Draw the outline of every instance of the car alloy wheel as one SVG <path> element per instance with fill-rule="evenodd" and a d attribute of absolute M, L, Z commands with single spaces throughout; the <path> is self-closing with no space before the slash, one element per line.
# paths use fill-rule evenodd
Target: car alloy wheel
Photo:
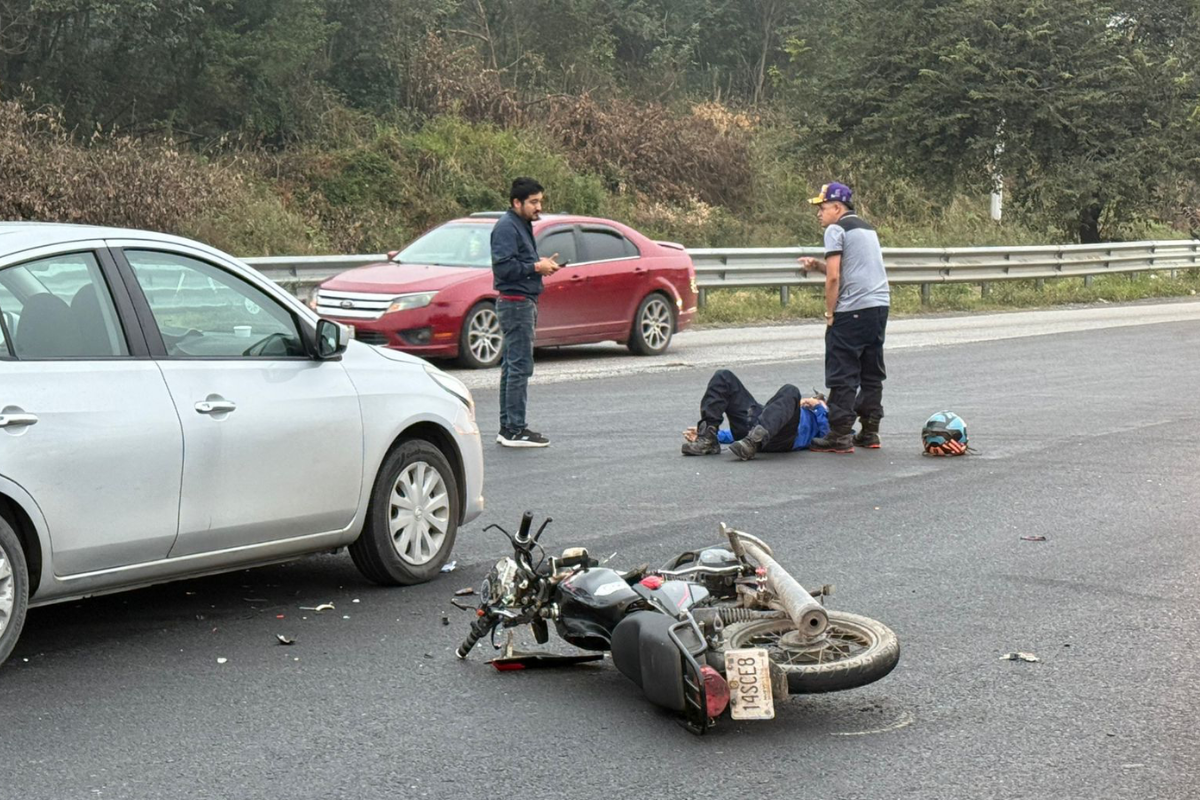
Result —
<path fill-rule="evenodd" d="M 490 363 L 500 354 L 503 338 L 497 314 L 491 307 L 485 306 L 477 311 L 469 320 L 468 335 L 468 348 L 475 359 L 482 363 Z"/>
<path fill-rule="evenodd" d="M 393 545 L 400 558 L 407 563 L 416 566 L 427 564 L 439 554 L 450 527 L 450 499 L 445 480 L 438 470 L 423 460 L 409 464 L 401 473 L 392 488 L 389 507 L 389 524 Z"/>
<path fill-rule="evenodd" d="M 7 552 L 0 545 L 0 637 L 2 637 L 12 621 L 16 603 L 16 578 Z"/>
<path fill-rule="evenodd" d="M 669 340 L 672 330 L 672 314 L 666 302 L 658 297 L 654 297 L 645 306 L 639 322 L 642 338 L 648 348 L 656 351 L 664 347 Z"/>

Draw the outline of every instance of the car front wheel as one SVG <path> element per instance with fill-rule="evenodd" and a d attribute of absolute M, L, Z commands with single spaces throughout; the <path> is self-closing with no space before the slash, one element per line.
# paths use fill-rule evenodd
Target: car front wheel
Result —
<path fill-rule="evenodd" d="M 384 460 L 373 488 L 363 532 L 348 548 L 353 561 L 363 575 L 371 581 L 384 585 L 407 585 L 425 582 L 436 576 L 450 555 L 456 536 L 460 510 L 459 491 L 453 470 L 442 452 L 427 440 L 412 439 L 394 448 Z"/>
<path fill-rule="evenodd" d="M 490 368 L 496 366 L 501 358 L 503 336 L 494 304 L 488 302 L 481 302 L 472 307 L 464 319 L 459 344 L 459 362 L 466 367 L 476 369 Z"/>
<path fill-rule="evenodd" d="M 7 519 L 0 517 L 0 665 L 4 662 L 13 650 L 24 624 L 28 602 L 29 580 L 24 552 L 15 532 Z"/>
<path fill-rule="evenodd" d="M 660 294 L 652 294 L 643 299 L 635 315 L 628 346 L 633 353 L 640 355 L 657 355 L 665 352 L 673 335 L 675 320 L 667 298 Z"/>

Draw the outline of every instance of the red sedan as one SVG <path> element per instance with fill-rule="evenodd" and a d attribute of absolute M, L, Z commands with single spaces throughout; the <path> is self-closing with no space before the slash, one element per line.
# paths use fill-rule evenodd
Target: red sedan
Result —
<path fill-rule="evenodd" d="M 353 269 L 322 283 L 317 293 L 314 306 L 321 316 L 343 320 L 355 326 L 358 340 L 429 357 L 456 357 L 464 365 L 477 368 L 492 367 L 500 361 L 502 335 L 494 308 L 495 296 L 490 257 L 490 233 L 500 213 L 481 213 L 446 223 L 426 233 L 386 262 Z M 569 265 L 546 279 L 540 300 L 535 347 L 613 341 L 627 345 L 635 354 L 654 355 L 666 351 L 674 332 L 688 326 L 696 314 L 697 296 L 694 266 L 681 245 L 650 240 L 633 229 L 610 220 L 568 215 L 545 215 L 532 225 L 540 254 L 557 256 Z"/>

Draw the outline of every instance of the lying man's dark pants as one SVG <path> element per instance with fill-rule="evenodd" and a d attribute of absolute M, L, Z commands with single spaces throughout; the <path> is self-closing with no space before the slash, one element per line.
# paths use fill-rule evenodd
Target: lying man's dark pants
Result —
<path fill-rule="evenodd" d="M 767 452 L 789 452 L 793 449 L 801 419 L 800 401 L 801 393 L 795 386 L 788 384 L 781 387 L 765 406 L 759 404 L 733 372 L 722 368 L 712 376 L 701 402 L 701 419 L 715 430 L 721 426 L 722 416 L 728 417 L 734 441 L 744 438 L 755 425 L 762 425 L 771 435 L 761 450 Z"/>
<path fill-rule="evenodd" d="M 889 307 L 881 306 L 847 312 L 835 312 L 833 324 L 826 329 L 826 383 L 829 388 L 828 407 L 828 419 L 832 430 L 848 430 L 854 425 L 855 417 L 883 419 L 882 395 L 885 373 L 883 347 Z"/>

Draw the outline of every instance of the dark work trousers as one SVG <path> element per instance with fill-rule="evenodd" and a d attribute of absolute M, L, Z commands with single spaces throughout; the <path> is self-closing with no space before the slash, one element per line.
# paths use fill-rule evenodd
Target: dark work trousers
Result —
<path fill-rule="evenodd" d="M 496 310 L 503 336 L 499 397 L 501 429 L 519 433 L 526 428 L 527 385 L 534 368 L 533 353 L 537 314 L 537 302 L 531 299 L 513 300 L 498 298 L 496 302 Z"/>
<path fill-rule="evenodd" d="M 760 405 L 731 370 L 722 369 L 715 372 L 710 381 L 701 402 L 701 420 L 714 428 L 719 428 L 723 416 L 728 417 L 732 434 L 735 440 L 744 438 L 755 425 L 762 425 L 771 434 L 762 450 L 766 452 L 787 452 L 792 450 L 801 419 L 800 407 L 801 393 L 795 386 L 789 384 L 781 387 L 765 406 Z"/>
<path fill-rule="evenodd" d="M 844 431 L 852 427 L 856 416 L 864 418 L 883 418 L 882 385 L 886 377 L 883 350 L 889 307 L 881 306 L 834 314 L 833 324 L 826 328 L 826 344 L 825 381 L 830 390 L 828 400 L 828 416 L 831 429 Z"/>

